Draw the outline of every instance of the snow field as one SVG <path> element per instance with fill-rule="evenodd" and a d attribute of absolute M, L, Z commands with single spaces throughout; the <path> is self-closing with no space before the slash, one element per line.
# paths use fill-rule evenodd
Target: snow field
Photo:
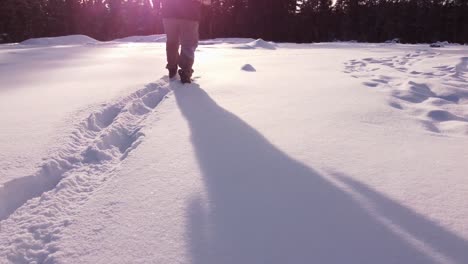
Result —
<path fill-rule="evenodd" d="M 108 105 L 104 105 L 102 109 L 90 115 L 85 121 L 81 122 L 73 133 L 70 141 L 55 157 L 43 164 L 38 172 L 30 176 L 15 179 L 4 184 L 0 189 L 0 220 L 5 220 L 2 224 L 1 241 L 10 241 L 8 248 L 0 248 L 0 251 L 5 252 L 8 260 L 14 263 L 47 263 L 47 256 L 54 251 L 54 241 L 61 229 L 69 224 L 69 219 L 109 175 L 141 142 L 144 135 L 140 130 L 146 118 L 160 102 L 169 91 L 165 81 L 152 83 L 115 103 Z M 15 229 L 13 234 L 6 226 L 11 221 L 20 226 L 19 230 Z M 15 214 L 12 218 L 8 217 L 16 210 Z"/>
<path fill-rule="evenodd" d="M 99 108 L 101 104 L 130 93 L 136 89 L 162 76 L 166 69 L 157 66 L 164 63 L 164 50 L 137 43 L 112 44 L 104 43 L 96 45 L 40 46 L 34 45 L 0 45 L 0 94 L 0 123 L 2 127 L 0 134 L 0 185 L 15 178 L 31 175 L 44 163 L 44 159 L 52 156 L 67 143 L 62 140 L 68 138 L 78 122 L 88 117 L 90 113 Z"/>
<path fill-rule="evenodd" d="M 191 263 L 195 264 L 236 263 L 298 263 L 466 263 L 468 259 L 468 210 L 466 206 L 468 159 L 466 126 L 466 47 L 449 47 L 435 51 L 423 45 L 395 45 L 332 43 L 305 45 L 267 43 L 261 40 L 219 40 L 207 40 L 198 50 L 194 85 L 184 85 L 164 79 L 150 83 L 163 74 L 164 46 L 160 44 L 106 43 L 80 47 L 85 51 L 102 50 L 89 55 L 112 58 L 105 67 L 96 68 L 96 75 L 88 79 L 92 85 L 111 70 L 117 65 L 126 62 L 139 70 L 121 76 L 113 73 L 110 84 L 117 85 L 126 79 L 132 88 L 145 87 L 132 93 L 120 89 L 120 98 L 85 111 L 86 118 L 72 119 L 70 132 L 56 131 L 56 136 L 71 139 L 56 143 L 50 159 L 30 177 L 20 177 L 7 181 L 0 209 L 5 208 L 0 226 L 0 263 Z M 15 65 L 22 55 L 8 53 L 7 65 L 11 74 L 29 68 L 31 64 Z M 67 93 L 97 95 L 101 91 L 75 85 L 66 88 Z M 157 59 L 161 69 L 151 78 L 136 73 L 152 66 Z M 67 50 L 52 48 L 42 58 L 46 63 Z M 14 139 L 15 129 L 34 134 L 30 126 L 25 124 L 3 134 Z M 71 58 L 62 58 L 64 64 L 72 61 L 85 69 L 93 62 Z M 41 86 L 35 96 L 41 98 L 59 93 L 59 89 L 50 89 L 40 97 L 45 88 Z M 11 117 L 1 119 L 4 124 L 21 115 L 12 111 Z M 54 79 L 46 85 L 60 84 L 64 79 Z M 5 80 L 10 89 L 18 89 L 11 80 Z M 38 118 L 47 111 L 45 107 L 37 110 Z M 10 93 L 0 90 L 2 102 Z M 34 90 L 24 87 L 24 96 Z M 44 148 L 32 143 L 31 150 Z M 71 81 L 82 77 L 67 75 Z"/>

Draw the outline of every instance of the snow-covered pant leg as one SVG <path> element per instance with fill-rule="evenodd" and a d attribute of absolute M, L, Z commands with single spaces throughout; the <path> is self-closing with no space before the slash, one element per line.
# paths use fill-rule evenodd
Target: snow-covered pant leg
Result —
<path fill-rule="evenodd" d="M 180 20 L 176 19 L 164 19 L 163 22 L 164 28 L 166 35 L 166 48 L 167 64 L 166 69 L 173 69 L 177 70 L 178 66 L 179 55 L 180 37 Z"/>
<path fill-rule="evenodd" d="M 180 34 L 181 49 L 181 53 L 179 57 L 179 66 L 184 72 L 190 76 L 193 71 L 192 69 L 194 62 L 195 56 L 195 52 L 198 45 L 199 37 L 199 22 L 187 20 L 181 21 Z"/>

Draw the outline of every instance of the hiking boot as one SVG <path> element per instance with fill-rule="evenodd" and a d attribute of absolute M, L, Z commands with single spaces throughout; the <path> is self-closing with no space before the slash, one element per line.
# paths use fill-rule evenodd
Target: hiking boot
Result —
<path fill-rule="evenodd" d="M 180 69 L 179 71 L 179 75 L 181 79 L 181 81 L 183 84 L 188 83 L 190 84 L 192 82 L 191 77 L 191 76 L 193 72 L 193 70 L 190 71 L 192 72 L 183 71 L 185 70 Z"/>
<path fill-rule="evenodd" d="M 173 69 L 168 69 L 169 73 L 169 78 L 172 79 L 176 76 L 177 72 L 177 68 Z"/>

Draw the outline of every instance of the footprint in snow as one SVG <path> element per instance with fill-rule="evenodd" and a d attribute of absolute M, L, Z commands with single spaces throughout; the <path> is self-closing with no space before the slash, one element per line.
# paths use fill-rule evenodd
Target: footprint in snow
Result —
<path fill-rule="evenodd" d="M 441 110 L 432 110 L 434 111 L 430 111 L 427 115 L 428 117 L 437 122 L 456 121 L 468 122 L 466 119 L 455 115 L 447 111 Z"/>

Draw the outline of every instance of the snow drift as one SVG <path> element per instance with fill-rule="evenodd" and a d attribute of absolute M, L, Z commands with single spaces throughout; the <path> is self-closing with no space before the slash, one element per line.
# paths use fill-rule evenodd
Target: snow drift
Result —
<path fill-rule="evenodd" d="M 117 39 L 113 40 L 113 42 L 127 42 L 146 43 L 153 43 L 166 42 L 166 38 L 165 34 L 156 34 L 158 35 L 139 36 L 133 36 Z"/>
<path fill-rule="evenodd" d="M 73 45 L 94 44 L 100 42 L 90 37 L 83 35 L 71 35 L 69 36 L 58 37 L 42 38 L 34 38 L 26 40 L 20 43 L 20 44 L 27 45 Z"/>

